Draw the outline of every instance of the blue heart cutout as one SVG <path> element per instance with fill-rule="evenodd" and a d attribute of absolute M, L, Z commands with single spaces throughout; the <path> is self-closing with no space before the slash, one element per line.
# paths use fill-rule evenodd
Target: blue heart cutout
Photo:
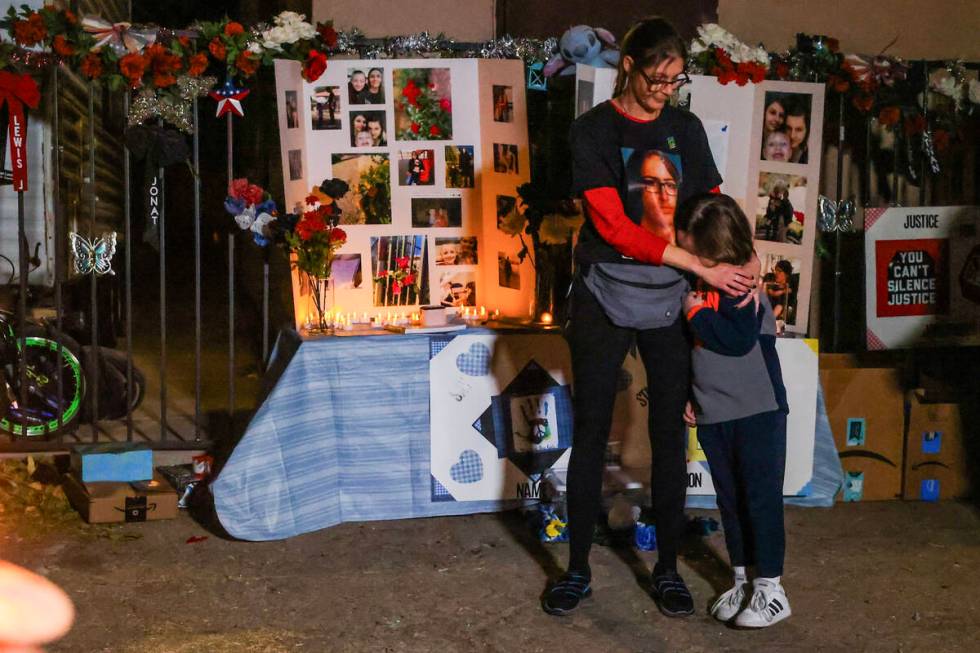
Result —
<path fill-rule="evenodd" d="M 490 370 L 490 360 L 491 356 L 489 348 L 485 345 L 481 343 L 473 343 L 467 352 L 459 354 L 456 358 L 456 365 L 460 372 L 469 376 L 479 377 L 487 375 Z"/>
<path fill-rule="evenodd" d="M 479 455 L 471 449 L 467 449 L 460 454 L 459 461 L 451 466 L 450 473 L 452 479 L 458 483 L 467 484 L 478 482 L 483 479 L 483 464 Z"/>

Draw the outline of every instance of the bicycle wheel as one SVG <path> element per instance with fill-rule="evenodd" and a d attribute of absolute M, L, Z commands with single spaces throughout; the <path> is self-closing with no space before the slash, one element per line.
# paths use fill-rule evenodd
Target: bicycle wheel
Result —
<path fill-rule="evenodd" d="M 16 437 L 37 437 L 54 435 L 72 430 L 79 417 L 86 386 L 84 373 L 77 351 L 66 342 L 59 343 L 48 337 L 42 328 L 30 328 L 23 339 L 17 338 L 18 354 L 15 360 L 8 362 L 4 370 L 7 382 L 10 405 L 0 421 L 0 430 Z M 26 403 L 21 405 L 20 375 L 18 369 L 20 363 L 19 350 L 22 342 L 24 347 L 26 367 Z M 62 391 L 59 399 L 58 384 L 59 368 L 61 372 Z"/>

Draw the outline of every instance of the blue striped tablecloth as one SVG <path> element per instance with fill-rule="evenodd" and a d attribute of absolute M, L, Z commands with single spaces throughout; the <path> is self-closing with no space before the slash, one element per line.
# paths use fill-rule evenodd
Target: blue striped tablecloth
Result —
<path fill-rule="evenodd" d="M 430 338 L 424 335 L 339 337 L 303 341 L 295 332 L 282 332 L 270 365 L 270 391 L 212 486 L 216 510 L 223 527 L 234 537 L 256 541 L 281 539 L 347 522 L 466 514 L 501 510 L 518 506 L 515 501 L 434 501 L 430 467 L 429 372 Z M 843 475 L 819 393 L 813 479 L 810 495 L 787 500 L 794 503 L 815 506 L 831 506 Z M 714 507 L 714 497 L 688 497 L 690 507 Z"/>

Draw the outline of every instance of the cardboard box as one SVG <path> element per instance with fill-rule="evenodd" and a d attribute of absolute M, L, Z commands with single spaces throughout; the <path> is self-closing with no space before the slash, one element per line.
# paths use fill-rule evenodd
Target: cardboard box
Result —
<path fill-rule="evenodd" d="M 845 354 L 820 354 L 820 377 L 830 425 L 844 471 L 844 486 L 837 499 L 841 501 L 884 500 L 900 498 L 902 494 L 902 485 L 904 434 L 904 398 L 897 370 L 885 367 L 862 367 L 858 357 Z"/>
<path fill-rule="evenodd" d="M 71 469 L 82 482 L 129 482 L 153 479 L 153 452 L 147 445 L 139 443 L 100 443 L 96 444 L 77 445 L 73 448 L 71 456 Z"/>
<path fill-rule="evenodd" d="M 129 483 L 117 482 L 100 482 L 86 483 L 79 480 L 72 472 L 64 477 L 64 490 L 70 502 L 88 523 L 136 522 L 176 518 L 178 510 L 177 505 L 178 498 L 176 492 L 162 476 L 157 475 L 150 481 Z"/>
<path fill-rule="evenodd" d="M 907 500 L 935 501 L 962 497 L 969 494 L 970 485 L 967 473 L 966 454 L 963 444 L 963 429 L 959 405 L 955 403 L 929 403 L 927 394 L 922 388 L 908 392 L 909 418 L 906 445 L 905 474 L 903 497 Z"/>

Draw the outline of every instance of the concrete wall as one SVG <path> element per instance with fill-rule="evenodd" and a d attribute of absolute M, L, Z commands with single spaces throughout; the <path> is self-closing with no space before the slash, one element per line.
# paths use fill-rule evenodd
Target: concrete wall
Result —
<path fill-rule="evenodd" d="M 877 55 L 897 36 L 896 43 L 887 50 L 888 54 L 913 59 L 935 59 L 962 58 L 975 61 L 980 59 L 980 4 L 975 0 L 933 0 L 927 3 L 920 0 L 718 0 L 719 23 L 747 43 L 763 42 L 769 50 L 783 50 L 792 45 L 798 32 L 829 35 L 838 38 L 843 51 Z"/>
<path fill-rule="evenodd" d="M 333 19 L 335 28 L 342 30 L 355 26 L 362 30 L 367 37 L 378 37 L 409 34 L 424 31 L 434 34 L 441 32 L 458 41 L 475 42 L 490 40 L 494 35 L 496 0 L 372 0 L 368 3 L 361 0 L 313 0 L 313 19 L 319 21 Z"/>

